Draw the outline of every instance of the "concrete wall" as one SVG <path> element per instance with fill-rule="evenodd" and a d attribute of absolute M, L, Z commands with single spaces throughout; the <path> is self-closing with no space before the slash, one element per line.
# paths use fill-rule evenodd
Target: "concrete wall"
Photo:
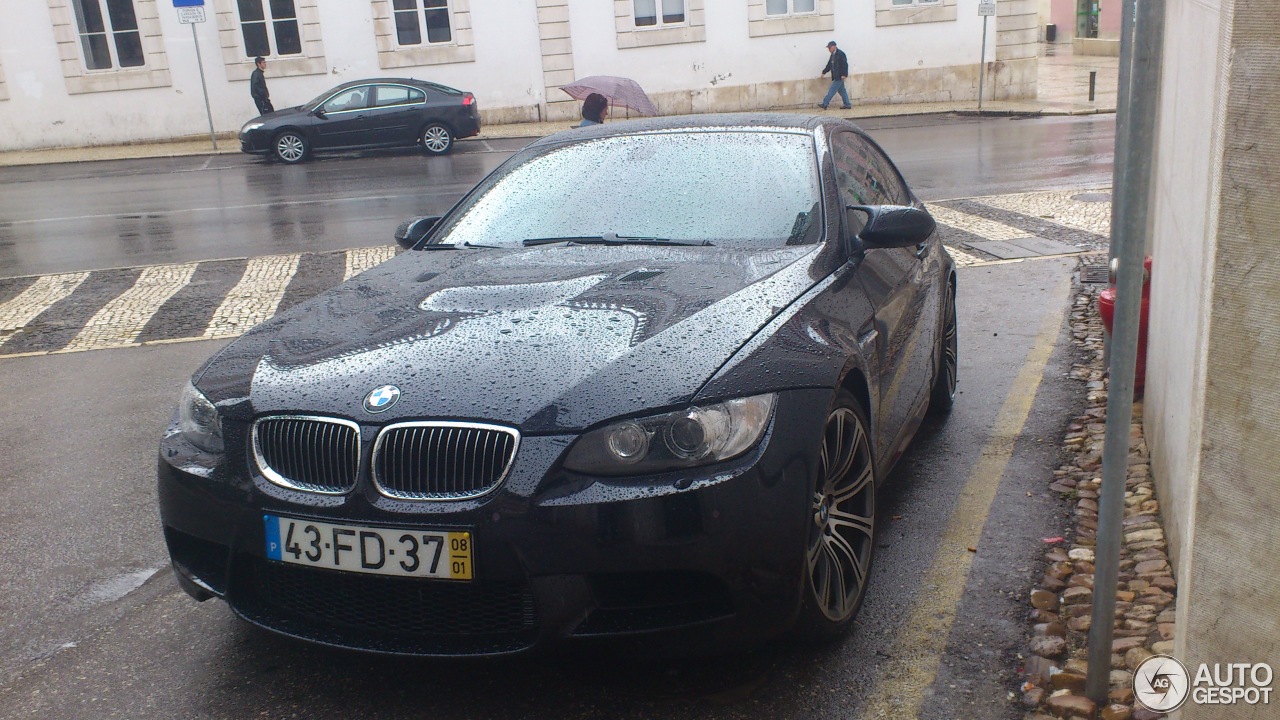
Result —
<path fill-rule="evenodd" d="M 816 15 L 779 20 L 765 17 L 763 0 L 687 0 L 688 28 L 652 31 L 635 29 L 629 0 L 454 0 L 455 46 L 404 51 L 394 47 L 387 0 L 295 0 L 303 23 L 304 55 L 268 59 L 268 82 L 276 108 L 299 104 L 340 82 L 367 77 L 408 75 L 474 91 L 486 123 L 576 117 L 577 105 L 558 89 L 567 79 L 595 74 L 619 74 L 637 78 L 664 112 L 719 111 L 816 104 L 828 85 L 816 76 L 826 61 L 825 42 L 836 39 L 852 61 L 851 91 L 856 101 L 899 102 L 976 99 L 981 20 L 974 0 L 943 0 L 937 5 L 903 9 L 886 0 L 819 0 Z M 130 74 L 130 89 L 120 89 L 121 72 L 83 73 L 69 0 L 7 4 L 0 27 L 0 150 L 142 141 L 200 135 L 208 130 L 191 30 L 166 0 L 134 0 L 150 28 L 147 71 Z M 195 25 L 217 132 L 234 132 L 255 113 L 246 82 L 252 64 L 241 46 L 234 0 L 209 0 L 206 23 Z M 1035 0 L 1000 0 L 999 36 L 992 40 L 988 86 L 994 98 L 1034 96 L 1036 23 Z"/>
<path fill-rule="evenodd" d="M 1280 461 L 1280 321 L 1275 310 L 1280 294 L 1280 254 L 1273 251 L 1280 232 L 1280 206 L 1273 191 L 1280 179 L 1280 122 L 1273 111 L 1280 99 L 1276 60 L 1280 53 L 1280 7 L 1271 0 L 1187 0 L 1169 3 L 1163 72 L 1153 247 L 1154 261 L 1145 422 L 1171 547 L 1178 567 L 1179 596 L 1175 654 L 1194 671 L 1200 663 L 1277 662 L 1280 654 L 1280 491 L 1276 470 Z M 1186 704 L 1181 718 L 1274 718 L 1273 707 Z"/>

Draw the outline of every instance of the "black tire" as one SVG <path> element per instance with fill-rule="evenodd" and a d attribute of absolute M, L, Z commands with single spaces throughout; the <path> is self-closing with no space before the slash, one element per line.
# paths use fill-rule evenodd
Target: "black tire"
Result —
<path fill-rule="evenodd" d="M 931 391 L 930 410 L 935 413 L 946 413 L 952 409 L 957 383 L 958 355 L 957 323 L 954 280 L 948 280 L 946 291 L 944 298 L 943 320 L 939 337 L 936 358 L 936 368 L 933 386 Z"/>
<path fill-rule="evenodd" d="M 874 547 L 876 474 L 866 412 L 849 391 L 840 389 L 826 419 L 821 453 L 811 492 L 809 531 L 805 549 L 805 567 L 802 605 L 796 628 L 799 637 L 809 641 L 828 642 L 838 640 L 847 634 L 865 595 Z"/>
<path fill-rule="evenodd" d="M 273 141 L 273 152 L 276 158 L 287 164 L 297 164 L 307 159 L 310 149 L 307 139 L 297 131 L 288 130 L 278 134 Z"/>
<path fill-rule="evenodd" d="M 420 142 L 425 152 L 431 155 L 444 155 L 451 150 L 454 140 L 451 130 L 442 123 L 433 123 L 426 126 L 420 135 Z"/>

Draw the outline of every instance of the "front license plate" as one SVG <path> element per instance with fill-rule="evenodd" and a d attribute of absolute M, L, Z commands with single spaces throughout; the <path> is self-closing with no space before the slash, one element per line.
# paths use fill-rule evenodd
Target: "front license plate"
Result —
<path fill-rule="evenodd" d="M 432 531 L 339 525 L 265 514 L 266 554 L 269 559 L 298 565 L 362 573 L 471 581 L 473 574 L 473 538 L 467 531 Z"/>

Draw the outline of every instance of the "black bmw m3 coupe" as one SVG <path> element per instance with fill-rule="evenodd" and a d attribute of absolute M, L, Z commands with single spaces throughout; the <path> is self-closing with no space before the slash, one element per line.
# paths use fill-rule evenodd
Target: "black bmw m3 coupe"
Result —
<path fill-rule="evenodd" d="M 411 220 L 397 234 L 405 253 L 261 325 L 227 346 L 194 374 L 159 448 L 159 498 L 165 536 L 179 582 L 195 599 L 222 598 L 241 618 L 272 631 L 322 644 L 388 653 L 447 656 L 504 654 L 620 637 L 676 647 L 723 648 L 788 633 L 828 639 L 847 631 L 866 591 L 874 546 L 877 487 L 903 452 L 929 408 L 948 409 L 956 387 L 955 267 L 934 233 L 935 223 L 884 152 L 858 128 L 842 120 L 784 115 L 720 115 L 621 122 L 558 133 L 528 145 L 473 189 L 446 216 Z"/>

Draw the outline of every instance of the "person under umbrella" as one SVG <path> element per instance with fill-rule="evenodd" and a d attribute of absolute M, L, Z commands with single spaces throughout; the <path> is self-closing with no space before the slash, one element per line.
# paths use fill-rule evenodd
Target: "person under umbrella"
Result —
<path fill-rule="evenodd" d="M 602 95 L 598 93 L 592 93 L 585 99 L 582 110 L 582 114 L 583 120 L 579 123 L 578 127 L 584 127 L 592 125 L 603 124 L 608 103 L 607 99 Z"/>

